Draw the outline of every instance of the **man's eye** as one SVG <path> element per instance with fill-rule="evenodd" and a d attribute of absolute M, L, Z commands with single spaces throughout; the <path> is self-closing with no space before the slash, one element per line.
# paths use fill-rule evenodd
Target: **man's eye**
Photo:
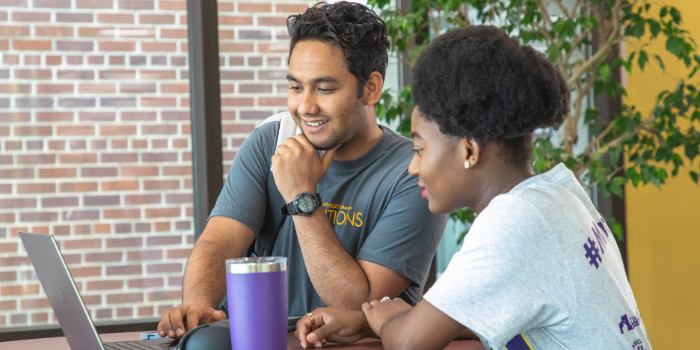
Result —
<path fill-rule="evenodd" d="M 420 154 L 422 151 L 422 149 L 413 149 L 413 152 L 417 153 L 415 154 Z"/>
<path fill-rule="evenodd" d="M 318 91 L 322 93 L 329 93 L 335 90 L 336 89 L 329 89 L 319 88 Z"/>
<path fill-rule="evenodd" d="M 289 89 L 295 91 L 300 91 L 301 89 L 301 87 L 295 86 L 290 86 Z"/>

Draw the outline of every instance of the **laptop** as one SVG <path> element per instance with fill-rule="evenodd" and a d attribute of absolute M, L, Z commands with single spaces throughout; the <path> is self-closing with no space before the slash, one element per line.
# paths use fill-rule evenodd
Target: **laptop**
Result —
<path fill-rule="evenodd" d="M 18 232 L 44 290 L 48 298 L 60 325 L 72 350 L 91 350 L 95 349 L 108 350 L 153 350 L 176 349 L 179 341 L 170 339 L 159 339 L 102 343 L 89 314 L 82 300 L 53 236 L 45 234 Z"/>

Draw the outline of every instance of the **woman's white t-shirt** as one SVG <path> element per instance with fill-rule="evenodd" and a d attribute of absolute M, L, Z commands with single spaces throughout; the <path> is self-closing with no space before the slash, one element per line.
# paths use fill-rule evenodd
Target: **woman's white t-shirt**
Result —
<path fill-rule="evenodd" d="M 613 235 L 572 173 L 561 163 L 549 172 L 531 178 L 519 184 L 508 193 L 495 197 L 475 220 L 460 251 L 453 257 L 445 272 L 424 297 L 428 302 L 478 335 L 487 348 L 515 350 L 536 349 L 619 349 L 652 350 L 649 342 Z"/>

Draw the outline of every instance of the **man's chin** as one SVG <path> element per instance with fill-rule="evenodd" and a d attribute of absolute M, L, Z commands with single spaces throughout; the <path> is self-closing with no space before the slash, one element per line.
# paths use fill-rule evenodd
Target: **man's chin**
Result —
<path fill-rule="evenodd" d="M 324 151 L 332 149 L 339 145 L 338 143 L 332 143 L 328 142 L 322 143 L 315 142 L 310 140 L 310 142 L 316 149 L 320 151 Z"/>

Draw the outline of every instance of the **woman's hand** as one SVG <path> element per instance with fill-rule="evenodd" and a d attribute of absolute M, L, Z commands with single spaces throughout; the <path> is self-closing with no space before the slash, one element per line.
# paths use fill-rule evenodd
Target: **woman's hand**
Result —
<path fill-rule="evenodd" d="M 364 314 L 369 325 L 375 334 L 381 336 L 380 332 L 383 325 L 388 321 L 411 310 L 413 308 L 401 299 L 397 299 L 393 300 L 389 300 L 379 301 L 375 300 L 369 303 L 364 303 L 362 306 L 362 311 Z"/>
<path fill-rule="evenodd" d="M 297 323 L 297 327 L 295 335 L 304 349 L 312 347 L 322 347 L 328 341 L 340 343 L 350 343 L 355 342 L 363 338 L 373 336 L 362 312 L 331 308 L 319 308 L 311 312 L 314 317 L 313 326 L 310 316 L 303 316 Z"/>

